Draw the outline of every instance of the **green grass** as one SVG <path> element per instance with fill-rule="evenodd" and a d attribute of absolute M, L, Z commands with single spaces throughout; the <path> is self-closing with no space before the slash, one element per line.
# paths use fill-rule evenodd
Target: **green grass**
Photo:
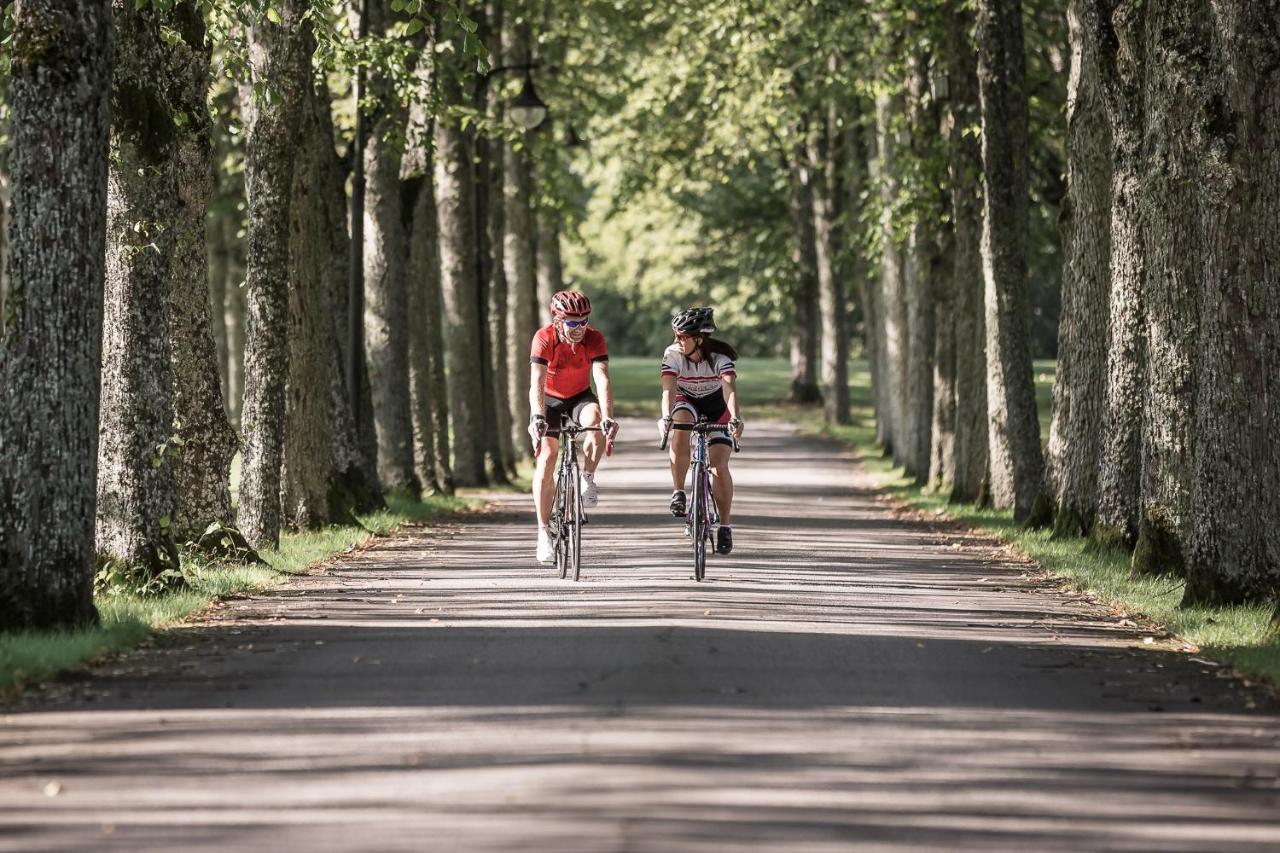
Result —
<path fill-rule="evenodd" d="M 151 598 L 116 592 L 99 593 L 94 599 L 101 619 L 99 627 L 63 632 L 13 632 L 0 634 L 0 693 L 113 652 L 134 646 L 154 632 L 166 629 L 218 599 L 233 598 L 266 591 L 308 570 L 325 559 L 362 545 L 373 535 L 386 535 L 405 524 L 420 523 L 477 505 L 474 499 L 431 496 L 419 502 L 390 496 L 387 509 L 360 517 L 363 527 L 339 526 L 282 535 L 280 550 L 262 554 L 269 564 L 252 566 L 202 562 L 184 557 L 184 572 L 190 588 Z"/>
<path fill-rule="evenodd" d="M 789 365 L 784 359 L 741 359 L 739 386 L 745 420 L 781 418 L 800 424 L 813 424 L 813 430 L 853 446 L 880 486 L 914 509 L 963 523 L 1011 545 L 1064 582 L 1135 618 L 1143 618 L 1199 648 L 1202 654 L 1233 664 L 1243 673 L 1280 680 L 1280 641 L 1267 639 L 1272 611 L 1269 607 L 1180 608 L 1183 583 L 1174 577 L 1131 578 L 1128 555 L 1095 550 L 1084 538 L 1052 539 L 1048 531 L 1022 529 L 1009 512 L 949 503 L 944 496 L 928 492 L 905 477 L 903 471 L 884 458 L 876 444 L 869 375 L 865 362 L 852 363 L 850 390 L 854 421 L 850 426 L 824 426 L 814 410 L 777 403 L 789 389 Z M 610 362 L 619 411 L 657 415 L 658 374 L 652 359 L 614 358 Z M 1044 360 L 1033 363 L 1042 441 L 1047 443 L 1056 362 Z"/>

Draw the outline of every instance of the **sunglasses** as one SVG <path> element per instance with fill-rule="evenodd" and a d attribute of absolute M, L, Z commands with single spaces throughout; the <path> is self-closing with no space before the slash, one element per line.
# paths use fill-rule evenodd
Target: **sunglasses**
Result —
<path fill-rule="evenodd" d="M 561 321 L 566 328 L 576 328 L 588 325 L 589 320 L 585 318 L 581 320 L 571 320 L 565 319 Z"/>

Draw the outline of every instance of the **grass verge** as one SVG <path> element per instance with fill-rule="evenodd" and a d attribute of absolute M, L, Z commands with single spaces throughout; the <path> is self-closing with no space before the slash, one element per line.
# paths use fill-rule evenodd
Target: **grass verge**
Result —
<path fill-rule="evenodd" d="M 479 502 L 468 498 L 429 496 L 419 501 L 390 497 L 386 509 L 359 518 L 363 526 L 336 526 L 318 530 L 283 534 L 279 551 L 263 555 L 270 565 L 251 566 L 204 562 L 184 555 L 184 573 L 190 588 L 158 596 L 144 597 L 109 591 L 94 596 L 101 620 L 98 627 L 58 632 L 33 631 L 0 633 L 0 696 L 55 673 L 93 660 L 106 654 L 132 647 L 153 633 L 172 626 L 219 599 L 243 596 L 266 591 L 306 572 L 318 562 L 360 546 L 373 536 L 388 535 L 404 524 L 420 523 L 476 506 Z"/>
<path fill-rule="evenodd" d="M 917 511 L 958 522 L 1010 545 L 1071 586 L 1133 616 L 1145 618 L 1200 649 L 1202 655 L 1234 665 L 1244 675 L 1261 676 L 1280 684 L 1280 641 L 1267 639 L 1272 610 L 1268 607 L 1180 607 L 1184 583 L 1175 577 L 1131 578 L 1129 556 L 1094 549 L 1084 538 L 1053 539 L 1047 530 L 1025 530 L 1013 520 L 1011 512 L 954 503 L 917 485 L 882 455 L 876 443 L 869 374 L 864 361 L 851 364 L 850 387 L 853 421 L 849 426 L 823 426 L 818 410 L 777 402 L 788 392 L 790 368 L 784 359 L 741 359 L 738 384 L 745 420 L 779 419 L 802 425 L 811 424 L 811 431 L 835 438 L 855 450 L 880 487 Z M 656 359 L 611 358 L 611 373 L 615 379 L 615 397 L 619 410 L 634 414 L 656 414 L 658 386 Z M 1055 366 L 1053 361 L 1036 361 L 1034 371 L 1042 440 L 1047 441 Z"/>

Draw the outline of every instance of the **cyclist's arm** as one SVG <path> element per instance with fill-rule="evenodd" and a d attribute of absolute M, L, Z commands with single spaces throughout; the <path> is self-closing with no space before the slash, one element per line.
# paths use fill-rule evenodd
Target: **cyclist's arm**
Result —
<path fill-rule="evenodd" d="M 661 407 L 661 412 L 664 419 L 671 416 L 672 411 L 677 390 L 677 380 L 675 375 L 663 375 L 661 378 L 662 384 Z"/>
<path fill-rule="evenodd" d="M 613 402 L 611 386 L 611 380 L 608 368 L 608 362 L 602 360 L 593 362 L 592 367 L 596 389 L 604 419 L 613 419 Z"/>
<path fill-rule="evenodd" d="M 731 417 L 736 420 L 741 420 L 736 391 L 736 374 L 729 373 L 721 376 L 727 409 Z"/>
<path fill-rule="evenodd" d="M 529 393 L 529 400 L 531 417 L 544 414 L 545 410 L 545 385 L 548 369 L 547 365 L 534 362 L 531 366 L 531 375 Z"/>

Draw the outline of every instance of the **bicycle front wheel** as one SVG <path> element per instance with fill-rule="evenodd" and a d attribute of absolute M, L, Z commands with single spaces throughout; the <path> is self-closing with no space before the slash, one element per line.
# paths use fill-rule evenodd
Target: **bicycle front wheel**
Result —
<path fill-rule="evenodd" d="M 568 521 L 563 486 L 558 486 L 553 517 L 553 522 L 555 526 L 555 562 L 559 578 L 565 579 L 568 565 L 568 543 L 567 539 Z"/>
<path fill-rule="evenodd" d="M 571 529 L 572 545 L 571 549 L 572 557 L 572 569 L 573 579 L 576 583 L 580 578 L 582 547 L 583 508 L 580 487 L 580 474 L 575 468 L 575 488 L 571 498 L 574 509 L 573 516 L 573 524 Z"/>
<path fill-rule="evenodd" d="M 692 538 L 694 553 L 695 580 L 701 582 L 705 575 L 707 525 L 705 484 L 702 470 L 700 466 L 694 469 L 691 509 L 693 513 L 692 526 Z"/>

